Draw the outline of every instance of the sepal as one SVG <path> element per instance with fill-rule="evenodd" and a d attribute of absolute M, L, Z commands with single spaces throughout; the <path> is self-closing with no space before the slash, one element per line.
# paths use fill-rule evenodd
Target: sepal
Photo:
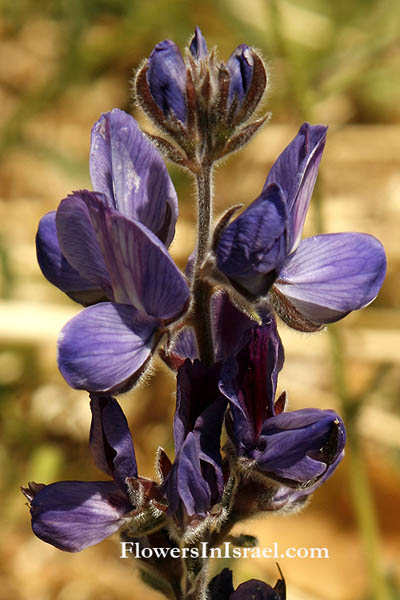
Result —
<path fill-rule="evenodd" d="M 130 519 L 126 526 L 126 531 L 130 537 L 140 537 L 149 535 L 157 531 L 166 525 L 167 521 L 167 517 L 166 513 L 167 507 L 165 500 L 159 486 L 149 479 L 141 478 L 127 478 L 126 481 L 128 495 L 134 509 L 130 514 Z"/>

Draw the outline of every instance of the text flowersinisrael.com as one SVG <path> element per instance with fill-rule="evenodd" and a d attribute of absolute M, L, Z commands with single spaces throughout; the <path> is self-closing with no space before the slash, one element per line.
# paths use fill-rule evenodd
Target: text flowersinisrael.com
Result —
<path fill-rule="evenodd" d="M 237 547 L 228 542 L 219 547 L 209 547 L 208 542 L 201 542 L 198 546 L 178 548 L 179 547 L 145 547 L 138 542 L 129 542 L 125 541 L 121 542 L 121 554 L 120 558 L 139 558 L 143 559 L 160 558 L 190 558 L 194 559 L 199 558 L 219 558 L 223 559 L 236 558 L 254 558 L 277 559 L 287 558 L 314 559 L 325 559 L 329 558 L 329 553 L 327 548 L 313 547 L 298 547 L 280 548 L 277 542 L 273 542 L 270 547 Z"/>

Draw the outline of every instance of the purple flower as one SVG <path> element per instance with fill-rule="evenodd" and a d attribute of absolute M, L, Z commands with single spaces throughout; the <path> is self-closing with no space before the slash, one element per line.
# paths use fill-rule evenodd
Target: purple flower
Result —
<path fill-rule="evenodd" d="M 74 298 L 87 304 L 108 300 L 87 308 L 70 321 L 61 332 L 58 346 L 60 371 L 71 387 L 96 392 L 118 392 L 129 389 L 141 375 L 169 324 L 180 317 L 188 304 L 190 292 L 184 277 L 172 261 L 167 249 L 173 238 L 177 216 L 176 194 L 165 166 L 158 152 L 140 131 L 133 118 L 117 109 L 100 117 L 93 129 L 90 162 L 90 171 L 95 192 L 84 191 L 76 192 L 63 200 L 56 213 L 51 213 L 41 220 L 37 240 L 39 262 L 47 277 Z"/>
<path fill-rule="evenodd" d="M 300 241 L 307 210 L 315 183 L 326 137 L 326 127 L 304 123 L 295 138 L 282 153 L 271 169 L 260 196 L 222 232 L 216 251 L 216 260 L 218 268 L 242 295 L 251 300 L 268 295 L 272 305 L 287 324 L 301 330 L 315 330 L 327 323 L 336 321 L 356 309 L 364 307 L 375 298 L 382 284 L 386 269 L 386 257 L 382 244 L 372 236 L 358 233 L 344 233 L 320 235 Z"/>
<path fill-rule="evenodd" d="M 141 132 L 134 118 L 115 108 L 114 110 L 101 116 L 92 129 L 90 157 L 90 172 L 93 186 L 96 191 L 101 193 L 105 205 L 117 211 L 129 219 L 140 222 L 151 231 L 168 247 L 173 239 L 178 211 L 176 194 L 167 170 L 159 153 Z M 85 305 L 112 297 L 107 279 L 99 278 L 98 270 L 104 269 L 104 261 L 98 246 L 94 241 L 95 235 L 86 209 L 82 206 L 67 232 L 56 223 L 56 212 L 52 211 L 43 217 L 39 225 L 36 241 L 38 262 L 46 278 L 75 300 Z M 67 256 L 69 247 L 82 237 L 87 242 L 79 260 L 73 266 Z M 93 262 L 96 267 L 93 274 Z M 87 197 L 91 192 L 84 192 Z"/>
<path fill-rule="evenodd" d="M 113 302 L 100 303 L 85 309 L 67 323 L 60 335 L 58 345 L 58 360 L 60 370 L 67 382 L 74 388 L 97 392 L 120 392 L 129 388 L 141 374 L 157 345 L 167 325 L 180 317 L 188 303 L 190 294 L 189 288 L 183 276 L 173 262 L 164 245 L 153 233 L 138 221 L 127 218 L 108 206 L 104 196 L 88 192 L 80 192 L 63 200 L 57 212 L 57 223 L 62 249 L 70 263 L 84 275 L 88 275 L 97 280 L 100 287 L 107 290 L 107 295 Z M 86 228 L 86 234 L 78 235 L 79 227 Z"/>
<path fill-rule="evenodd" d="M 259 580 L 253 579 L 247 581 L 239 585 L 235 592 L 233 585 L 232 573 L 229 569 L 225 568 L 209 582 L 209 588 L 210 600 L 286 600 L 286 587 L 284 578 L 278 580 L 274 588 L 267 584 Z"/>
<path fill-rule="evenodd" d="M 174 423 L 175 460 L 165 482 L 165 492 L 168 499 L 169 512 L 175 513 L 183 506 L 187 515 L 205 515 L 211 506 L 220 500 L 224 485 L 221 465 L 220 444 L 221 429 L 227 403 L 226 399 L 220 392 L 218 388 L 220 365 L 216 364 L 208 368 L 196 359 L 193 363 L 187 359 L 178 370 L 177 381 L 177 404 Z"/>
<path fill-rule="evenodd" d="M 121 528 L 131 523 L 140 511 L 132 503 L 134 484 L 140 485 L 145 492 L 147 499 L 157 496 L 156 485 L 151 481 L 138 477 L 133 444 L 126 419 L 118 403 L 111 397 L 93 397 L 91 402 L 92 418 L 90 437 L 90 448 L 97 467 L 112 478 L 112 481 L 85 482 L 79 481 L 64 481 L 47 485 L 30 483 L 28 488 L 21 488 L 31 504 L 32 529 L 39 538 L 64 551 L 76 552 L 101 541 Z"/>
<path fill-rule="evenodd" d="M 255 325 L 247 336 L 247 340 L 240 351 L 222 366 L 220 390 L 229 398 L 231 414 L 227 420 L 227 428 L 239 469 L 247 480 L 243 488 L 255 498 L 254 486 L 269 487 L 269 495 L 262 491 L 268 505 L 264 510 L 274 510 L 303 500 L 329 477 L 342 458 L 345 441 L 345 432 L 343 422 L 335 412 L 330 410 L 306 409 L 284 413 L 285 394 L 275 401 L 277 378 L 283 364 L 283 350 L 273 318 L 269 316 L 262 326 Z M 238 502 L 242 502 L 243 491 L 238 490 Z"/>

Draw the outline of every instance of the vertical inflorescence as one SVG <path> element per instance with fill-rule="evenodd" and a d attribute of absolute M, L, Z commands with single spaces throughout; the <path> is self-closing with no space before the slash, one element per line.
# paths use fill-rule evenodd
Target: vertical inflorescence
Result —
<path fill-rule="evenodd" d="M 369 235 L 354 233 L 319 235 L 302 240 L 302 230 L 325 144 L 327 127 L 305 123 L 274 164 L 258 197 L 238 214 L 241 206 L 233 206 L 214 224 L 212 204 L 212 176 L 214 163 L 240 148 L 265 124 L 270 115 L 256 114 L 268 80 L 261 55 L 242 43 L 223 64 L 197 29 L 183 57 L 175 43 L 167 39 L 156 46 L 135 77 L 134 89 L 137 102 L 159 129 L 159 135 L 143 134 L 132 117 L 117 109 L 102 115 L 91 131 L 90 172 L 94 191 L 82 190 L 71 194 L 41 220 L 36 238 L 38 262 L 46 278 L 86 308 L 64 326 L 58 341 L 58 365 L 70 386 L 90 392 L 92 417 L 90 447 L 95 463 L 111 480 L 95 482 L 66 481 L 46 485 L 32 483 L 22 490 L 31 503 L 32 527 L 38 537 L 62 550 L 74 552 L 94 544 L 120 529 L 123 540 L 147 549 L 158 548 L 190 553 L 180 557 L 138 561 L 147 581 L 170 598 L 243 600 L 252 597 L 280 600 L 287 598 L 283 576 L 274 587 L 253 579 L 233 590 L 232 573 L 226 569 L 207 583 L 207 559 L 198 551 L 202 543 L 214 548 L 224 542 L 235 524 L 257 513 L 298 510 L 337 467 L 344 454 L 345 428 L 335 411 L 312 408 L 286 412 L 286 393 L 277 394 L 278 376 L 284 364 L 284 353 L 275 318 L 276 314 L 290 327 L 311 333 L 372 302 L 381 287 L 387 265 L 381 242 Z M 172 462 L 161 447 L 157 452 L 157 482 L 139 476 L 132 441 L 125 417 L 114 396 L 131 389 L 145 372 L 157 352 L 176 375 L 177 398 L 173 429 L 176 456 Z M 197 183 L 198 240 L 183 274 L 168 254 L 178 215 L 177 196 L 160 153 L 192 173 Z M 225 426 L 227 442 L 221 450 L 221 432 Z"/>

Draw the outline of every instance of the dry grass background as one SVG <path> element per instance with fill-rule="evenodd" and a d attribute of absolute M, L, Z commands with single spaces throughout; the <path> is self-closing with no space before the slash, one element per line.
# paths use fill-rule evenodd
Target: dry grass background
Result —
<path fill-rule="evenodd" d="M 218 43 L 223 57 L 243 41 L 262 47 L 269 58 L 272 81 L 269 103 L 274 113 L 272 123 L 249 145 L 217 170 L 215 182 L 217 214 L 236 202 L 249 202 L 258 195 L 271 164 L 296 132 L 305 111 L 312 121 L 331 124 L 320 176 L 323 218 L 327 231 L 365 231 L 380 238 L 389 256 L 388 273 L 382 292 L 373 305 L 334 326 L 342 340 L 347 375 L 352 393 L 364 396 L 356 426 L 368 470 L 381 533 L 381 560 L 392 581 L 399 581 L 400 427 L 400 314 L 398 308 L 400 249 L 400 161 L 399 80 L 400 53 L 392 23 L 398 13 L 395 2 L 355 2 L 349 20 L 344 3 L 337 3 L 337 13 L 325 13 L 324 2 L 271 2 L 279 12 L 266 15 L 266 1 L 195 3 L 190 1 L 118 2 L 45 2 L 21 1 L 0 4 L 0 90 L 2 130 L 0 176 L 0 434 L 1 509 L 0 514 L 0 600 L 125 600 L 161 598 L 143 586 L 129 561 L 120 560 L 117 537 L 75 555 L 65 554 L 36 539 L 31 533 L 28 512 L 18 488 L 29 480 L 99 479 L 86 448 L 90 413 L 86 394 L 69 389 L 55 367 L 55 343 L 59 329 L 79 308 L 44 280 L 35 261 L 34 238 L 39 218 L 73 190 L 90 186 L 87 164 L 90 129 L 101 113 L 115 107 L 131 109 L 128 81 L 132 71 L 157 41 L 169 36 L 183 44 L 197 22 L 211 43 Z M 258 535 L 262 547 L 278 541 L 281 547 L 328 547 L 329 560 L 283 559 L 279 562 L 288 582 L 288 600 L 358 600 L 367 597 L 368 574 L 349 489 L 347 459 L 335 475 L 314 497 L 304 512 L 291 517 L 267 517 L 243 524 L 239 530 Z M 286 362 L 278 387 L 288 391 L 291 409 L 309 406 L 341 409 L 334 388 L 334 372 L 328 334 L 296 334 L 282 326 L 281 333 L 286 350 Z M 120 399 L 130 421 L 141 474 L 152 477 L 154 453 L 159 444 L 172 453 L 171 430 L 174 380 L 161 364 L 150 382 Z M 181 214 L 172 253 L 182 267 L 194 244 L 192 184 L 184 173 L 170 169 L 178 191 Z M 234 564 L 235 582 L 254 577 L 273 582 L 278 575 L 274 561 L 253 559 Z M 309 233 L 315 232 L 315 212 L 311 208 L 306 227 Z M 370 390 L 370 384 L 379 372 L 379 385 Z M 219 571 L 227 563 L 220 561 L 212 567 Z M 307 72 L 315 77 L 307 88 Z"/>

